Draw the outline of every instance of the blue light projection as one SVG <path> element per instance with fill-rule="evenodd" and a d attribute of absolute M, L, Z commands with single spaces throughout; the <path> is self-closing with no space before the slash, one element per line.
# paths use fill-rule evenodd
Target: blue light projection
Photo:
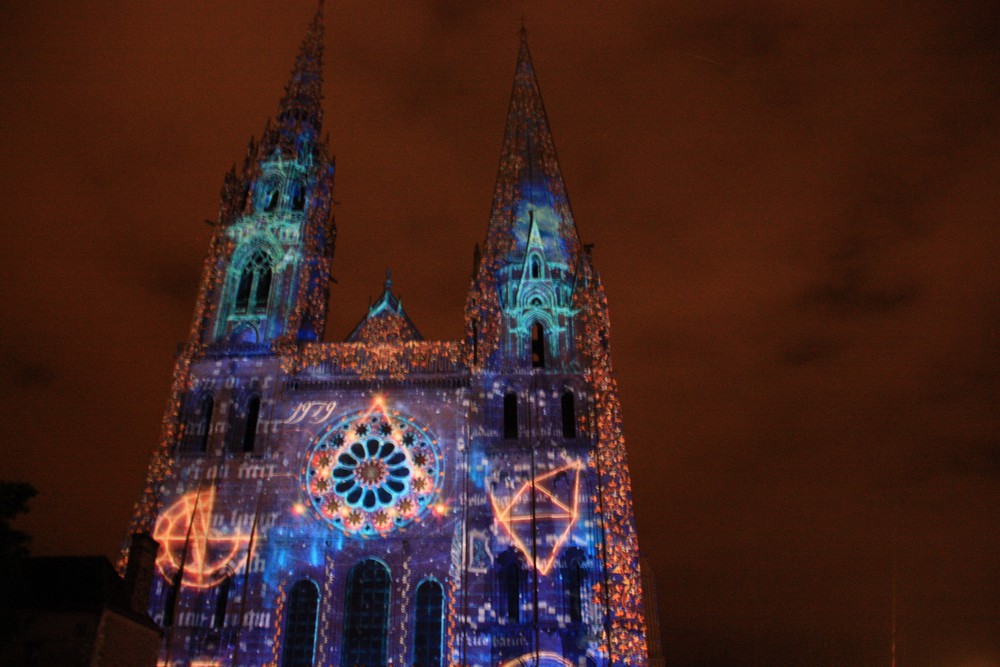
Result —
<path fill-rule="evenodd" d="M 226 175 L 219 220 L 207 258 L 190 336 L 178 359 L 160 445 L 154 454 L 130 532 L 148 531 L 161 543 L 148 611 L 165 629 L 159 665 L 339 665 L 343 667 L 643 667 L 646 655 L 629 479 L 615 382 L 610 360 L 607 306 L 600 279 L 576 232 L 523 34 L 491 219 L 466 306 L 466 339 L 449 341 L 424 340 L 386 281 L 384 294 L 344 342 L 323 342 L 335 231 L 331 214 L 334 168 L 321 134 L 322 13 L 316 13 L 273 124 L 269 122 L 259 143 L 251 141 L 244 167 Z M 375 591 L 380 597 L 378 618 L 366 617 Z"/>
<path fill-rule="evenodd" d="M 303 483 L 315 511 L 326 521 L 347 534 L 368 537 L 378 536 L 404 526 L 424 514 L 437 498 L 439 490 L 441 453 L 436 439 L 427 427 L 417 424 L 414 419 L 386 409 L 384 401 L 378 398 L 370 409 L 344 417 L 323 430 L 308 454 Z"/>

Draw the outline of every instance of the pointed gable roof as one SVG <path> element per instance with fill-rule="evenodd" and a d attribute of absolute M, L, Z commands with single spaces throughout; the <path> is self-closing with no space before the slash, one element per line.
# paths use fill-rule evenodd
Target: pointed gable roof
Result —
<path fill-rule="evenodd" d="M 400 342 L 422 340 L 421 335 L 403 309 L 401 300 L 392 293 L 391 272 L 387 272 L 383 295 L 371 305 L 368 313 L 355 328 L 348 338 L 348 342 L 360 342 L 370 344 Z"/>
<path fill-rule="evenodd" d="M 486 255 L 496 262 L 524 255 L 533 219 L 545 250 L 546 261 L 569 268 L 575 265 L 580 244 L 528 46 L 526 31 L 522 27 L 519 53 L 506 124 L 502 151 L 485 248 Z"/>

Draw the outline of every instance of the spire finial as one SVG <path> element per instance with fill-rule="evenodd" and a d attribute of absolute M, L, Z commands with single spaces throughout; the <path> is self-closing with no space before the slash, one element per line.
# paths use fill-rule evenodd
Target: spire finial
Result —
<path fill-rule="evenodd" d="M 387 292 L 391 291 L 392 283 L 392 268 L 387 268 L 386 272 L 386 276 L 384 286 Z"/>
<path fill-rule="evenodd" d="M 513 259 L 524 252 L 534 226 L 546 249 L 546 261 L 555 261 L 574 267 L 579 249 L 579 240 L 565 188 L 526 37 L 526 29 L 522 24 L 520 44 L 509 107 L 492 212 L 484 250 L 484 257 Z"/>
<path fill-rule="evenodd" d="M 317 7 L 295 61 L 284 96 L 280 104 L 278 116 L 278 128 L 281 134 L 289 139 L 299 134 L 307 126 L 318 135 L 320 131 L 322 122 L 322 62 L 324 29 L 323 24 L 324 0 L 318 0 Z"/>

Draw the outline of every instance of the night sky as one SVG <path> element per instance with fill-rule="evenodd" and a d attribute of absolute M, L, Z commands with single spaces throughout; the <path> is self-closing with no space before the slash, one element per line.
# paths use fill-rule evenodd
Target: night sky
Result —
<path fill-rule="evenodd" d="M 889 665 L 893 558 L 897 569 L 899 667 L 1000 665 L 1000 231 L 1000 6 L 995 2 L 329 2 L 326 9 L 326 126 L 337 161 L 337 243 L 328 340 L 344 339 L 379 292 L 387 266 L 408 313 L 426 338 L 459 338 L 474 244 L 485 235 L 523 15 L 575 217 L 607 285 L 640 542 L 657 576 L 668 665 Z M 2 331 L 0 335 L 0 477 L 28 480 L 41 492 L 17 526 L 33 534 L 34 554 L 116 554 L 158 436 L 176 345 L 186 338 L 224 174 L 275 111 L 314 5 L 270 0 L 100 2 L 6 2 L 0 27 L 0 133 L 3 149 Z"/>

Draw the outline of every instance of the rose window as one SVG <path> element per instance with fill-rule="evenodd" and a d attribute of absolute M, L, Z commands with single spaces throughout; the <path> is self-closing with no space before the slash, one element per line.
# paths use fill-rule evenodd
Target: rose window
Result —
<path fill-rule="evenodd" d="M 440 456 L 437 441 L 426 427 L 420 425 L 413 419 L 391 411 L 365 411 L 345 417 L 321 432 L 309 452 L 304 472 L 304 486 L 314 508 L 324 520 L 350 535 L 369 536 L 384 534 L 406 525 L 421 516 L 435 501 L 440 489 Z"/>

